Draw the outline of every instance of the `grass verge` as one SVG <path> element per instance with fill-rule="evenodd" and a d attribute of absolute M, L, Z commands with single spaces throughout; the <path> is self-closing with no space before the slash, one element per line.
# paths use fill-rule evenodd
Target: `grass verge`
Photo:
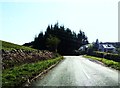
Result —
<path fill-rule="evenodd" d="M 120 63 L 118 62 L 112 61 L 114 60 L 109 60 L 104 58 L 100 58 L 92 56 L 85 55 L 82 57 L 89 58 L 95 60 L 97 60 L 105 64 L 106 66 L 111 67 L 117 70 L 120 70 Z"/>
<path fill-rule="evenodd" d="M 62 60 L 63 59 L 62 55 L 61 57 L 56 57 L 58 58 L 48 60 L 42 61 L 35 63 L 26 64 L 16 67 L 9 69 L 3 70 L 2 75 L 2 87 L 6 87 L 4 88 L 11 87 L 15 87 L 13 88 L 20 86 L 28 80 L 26 79 L 31 79 L 37 75 L 44 70 L 48 68 L 52 65 Z"/>
<path fill-rule="evenodd" d="M 0 41 L 2 44 L 2 48 L 0 50 L 3 49 L 4 50 L 8 50 L 19 49 L 28 50 L 26 51 L 31 50 L 33 51 L 34 49 L 34 51 L 37 50 L 29 47 L 28 47 L 16 44 L 8 42 L 1 40 Z"/>

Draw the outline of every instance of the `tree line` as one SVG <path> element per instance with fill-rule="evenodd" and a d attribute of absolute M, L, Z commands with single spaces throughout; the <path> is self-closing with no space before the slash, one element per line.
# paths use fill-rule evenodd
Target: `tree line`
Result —
<path fill-rule="evenodd" d="M 57 52 L 63 55 L 71 55 L 75 54 L 75 50 L 76 50 L 81 46 L 89 43 L 88 40 L 87 35 L 86 37 L 85 33 L 80 30 L 78 34 L 76 34 L 73 30 L 72 32 L 69 28 L 65 28 L 63 24 L 63 26 L 59 26 L 58 21 L 54 26 L 52 25 L 48 25 L 48 26 L 44 34 L 42 33 L 44 32 L 40 32 L 34 39 L 34 41 L 28 43 L 22 44 L 25 46 L 31 46 L 33 48 L 41 50 L 49 50 L 55 52 Z"/>

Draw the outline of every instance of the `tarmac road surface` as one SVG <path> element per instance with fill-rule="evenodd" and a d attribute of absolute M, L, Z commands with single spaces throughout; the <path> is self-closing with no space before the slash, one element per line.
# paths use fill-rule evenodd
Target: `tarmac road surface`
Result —
<path fill-rule="evenodd" d="M 119 86 L 120 83 L 117 82 L 119 82 L 118 79 L 118 71 L 116 70 L 112 70 L 114 69 L 109 68 L 97 63 L 90 60 L 82 57 L 83 56 L 64 56 L 65 59 L 61 62 L 54 68 L 47 73 L 42 79 L 39 79 L 33 82 L 32 85 L 33 86 Z"/>

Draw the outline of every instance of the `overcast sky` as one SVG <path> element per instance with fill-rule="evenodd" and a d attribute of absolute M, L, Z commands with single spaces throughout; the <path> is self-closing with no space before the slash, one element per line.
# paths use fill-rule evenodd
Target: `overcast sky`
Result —
<path fill-rule="evenodd" d="M 24 0 L 5 0 L 1 0 L 0 5 L 0 19 L 2 19 L 0 22 L 0 40 L 3 40 L 11 42 L 18 44 L 23 44 L 34 40 L 35 35 L 37 35 L 42 31 L 44 32 L 49 24 L 53 24 L 53 25 L 58 21 L 60 26 L 61 25 L 65 25 L 64 26 L 69 28 L 77 33 L 81 30 L 85 33 L 88 38 L 89 42 L 93 42 L 94 41 L 98 38 L 100 42 L 117 42 L 118 40 L 118 1 L 120 0 L 65 0 L 38 0 L 40 1 L 34 0 Z"/>

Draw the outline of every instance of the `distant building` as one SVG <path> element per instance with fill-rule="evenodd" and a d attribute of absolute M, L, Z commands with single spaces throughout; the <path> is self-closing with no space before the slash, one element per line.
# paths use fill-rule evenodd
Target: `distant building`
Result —
<path fill-rule="evenodd" d="M 116 48 L 112 45 L 114 44 L 104 43 L 98 43 L 100 42 L 96 43 L 98 45 L 95 45 L 97 49 L 97 51 L 103 52 L 116 53 L 117 53 Z M 94 44 L 89 44 L 81 46 L 78 50 L 81 51 L 87 51 L 89 48 L 94 46 Z"/>
<path fill-rule="evenodd" d="M 78 50 L 81 51 L 86 51 L 88 48 L 88 44 L 86 45 L 81 46 Z"/>
<path fill-rule="evenodd" d="M 117 53 L 116 52 L 116 48 L 111 44 L 99 44 L 98 49 L 98 51 L 105 52 Z"/>

